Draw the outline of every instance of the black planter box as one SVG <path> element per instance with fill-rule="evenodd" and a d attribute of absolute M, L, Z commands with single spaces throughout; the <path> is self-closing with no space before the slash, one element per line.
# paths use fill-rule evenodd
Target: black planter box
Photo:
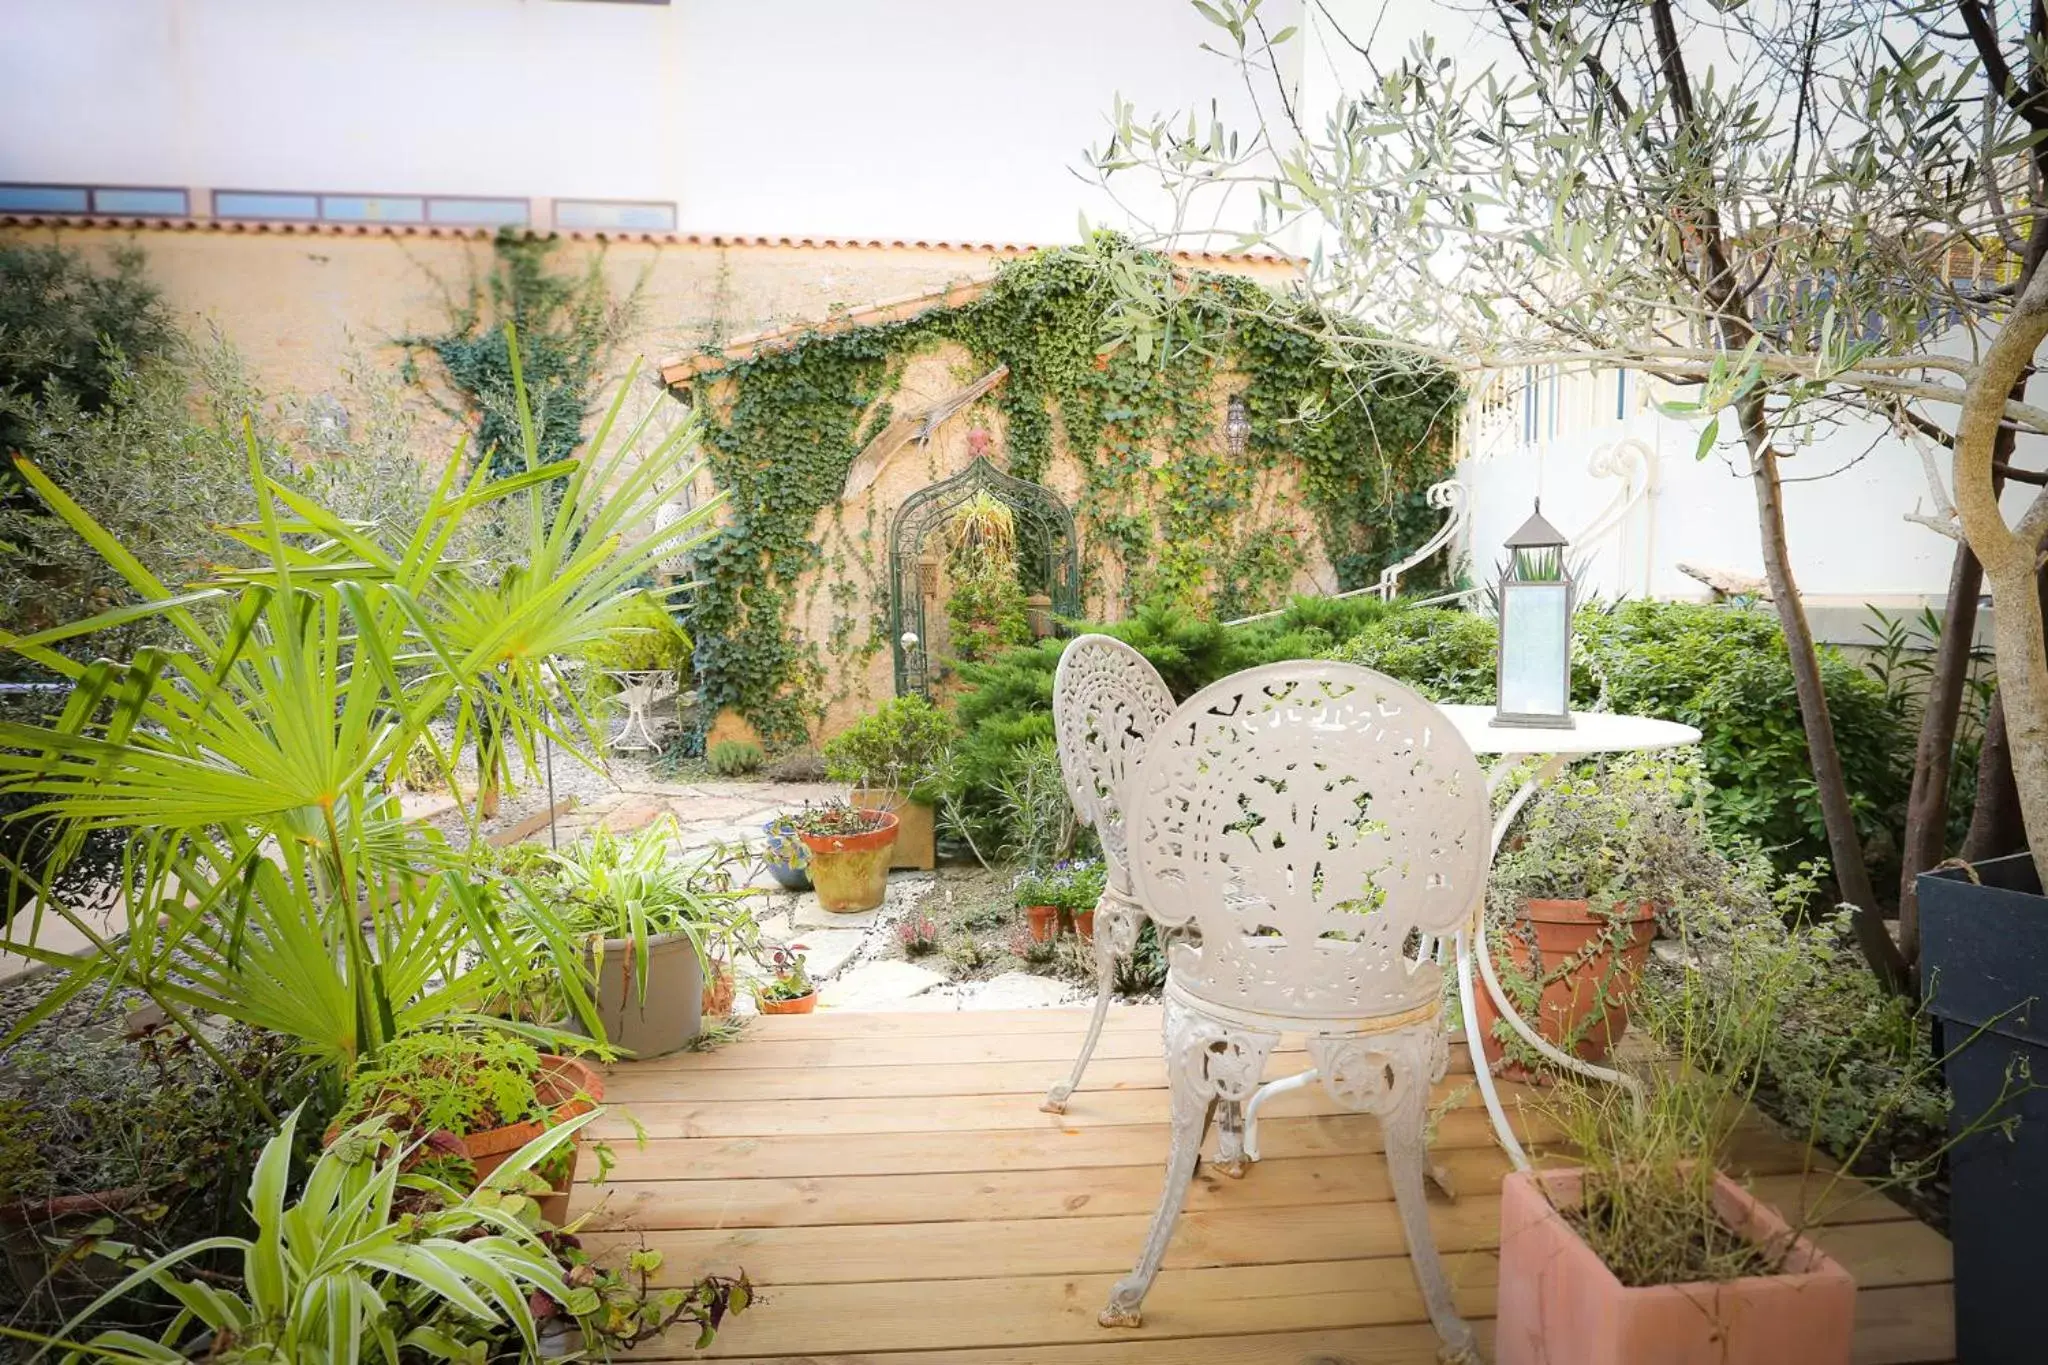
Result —
<path fill-rule="evenodd" d="M 2048 1088 L 2019 1094 L 1993 1113 L 2007 1087 L 2048 1086 L 2048 903 L 2030 855 L 2022 854 L 1976 864 L 1977 885 L 1960 868 L 1924 874 L 1917 880 L 1922 929 L 1922 977 L 1942 1048 L 1951 1051 L 1944 1068 L 1952 1099 L 1950 1137 L 1986 1120 L 2018 1119 L 2009 1129 L 1981 1131 L 1959 1142 L 1949 1153 L 1958 1359 L 1971 1365 L 2034 1365 L 2048 1358 L 2039 1323 L 2043 1252 L 2048 1248 Z"/>

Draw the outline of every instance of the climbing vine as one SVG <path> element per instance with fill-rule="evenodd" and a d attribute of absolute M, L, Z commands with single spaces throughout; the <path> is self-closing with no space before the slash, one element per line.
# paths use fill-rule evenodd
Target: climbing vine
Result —
<path fill-rule="evenodd" d="M 1043 483 L 1058 448 L 1071 453 L 1083 477 L 1077 513 L 1091 576 L 1114 564 L 1122 605 L 1174 602 L 1231 617 L 1275 605 L 1304 561 L 1299 536 L 1275 533 L 1292 520 L 1278 504 L 1290 487 L 1311 511 L 1341 589 L 1362 586 L 1435 529 L 1422 495 L 1447 472 L 1459 390 L 1452 376 L 1389 360 L 1385 373 L 1333 374 L 1315 333 L 1322 319 L 1240 277 L 1196 271 L 1182 300 L 1188 337 L 1223 341 L 1152 348 L 1102 343 L 1115 292 L 1104 266 L 1125 244 L 1104 235 L 1079 248 L 1042 252 L 1008 263 L 974 302 L 901 321 L 814 335 L 725 364 L 693 381 L 693 395 L 709 415 L 706 438 L 712 476 L 730 496 L 731 520 L 698 554 L 692 622 L 704 716 L 734 707 L 775 743 L 801 740 L 817 707 L 826 662 L 791 626 L 800 581 L 857 542 L 835 518 L 823 546 L 811 539 L 819 511 L 836 506 L 853 458 L 892 417 L 890 401 L 908 357 L 949 341 L 965 348 L 980 371 L 1006 364 L 1008 378 L 983 401 L 1002 415 L 1008 469 L 1015 476 Z M 842 661 L 887 645 L 878 629 L 854 630 L 859 589 L 850 579 L 832 584 L 835 624 L 825 648 Z M 1223 393 L 1241 392 L 1252 424 L 1243 456 L 1230 455 L 1217 427 Z"/>
<path fill-rule="evenodd" d="M 494 477 L 521 470 L 523 459 L 505 323 L 515 326 L 542 464 L 565 458 L 578 447 L 606 357 L 631 327 L 638 305 L 638 287 L 624 299 L 615 298 L 602 273 L 602 257 L 595 257 L 581 273 L 556 271 L 549 264 L 555 242 L 502 232 L 494 241 L 491 269 L 451 300 L 448 326 L 440 333 L 399 338 L 401 346 L 435 357 L 458 403 L 443 405 L 472 428 L 472 460 L 490 459 Z M 418 382 L 417 365 L 408 357 L 408 379 Z"/>

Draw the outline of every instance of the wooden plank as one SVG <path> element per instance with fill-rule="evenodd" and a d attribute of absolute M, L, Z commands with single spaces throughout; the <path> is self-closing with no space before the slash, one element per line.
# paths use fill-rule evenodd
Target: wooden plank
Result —
<path fill-rule="evenodd" d="M 651 1138 L 685 1138 L 927 1132 L 975 1132 L 1056 1129 L 1155 1123 L 1166 1117 L 1166 1091 L 1084 1091 L 1063 1115 L 1046 1114 L 1040 1107 L 1042 1092 L 1031 1093 L 940 1095 L 907 1100 L 874 1097 L 808 1100 L 786 1099 L 707 1101 L 692 1099 L 638 1101 L 628 1106 L 630 1117 L 613 1112 L 591 1124 L 592 1136 L 631 1138 L 641 1131 Z M 1343 1108 L 1318 1085 L 1280 1095 L 1261 1110 L 1261 1118 L 1341 1113 Z M 1432 1104 L 1477 1105 L 1480 1099 L 1470 1079 L 1448 1078 L 1433 1090 Z M 1503 1103 L 1524 1098 L 1525 1086 L 1502 1085 Z"/>
<path fill-rule="evenodd" d="M 988 1063 L 1036 1061 L 1050 1065 L 1056 1079 L 1063 1079 L 1079 1049 L 1082 1034 L 1038 1031 L 985 1035 L 872 1037 L 857 1039 L 784 1037 L 754 1037 L 751 1027 L 740 1039 L 707 1052 L 684 1052 L 615 1067 L 610 1074 L 619 1078 L 668 1077 L 723 1070 L 910 1065 L 958 1068 Z M 1155 1029 L 1106 1031 L 1098 1043 L 1095 1060 L 1161 1057 L 1161 1041 Z M 1469 1051 L 1463 1041 L 1452 1041 L 1450 1071 L 1471 1074 Z M 1276 1058 L 1301 1055 L 1302 1044 L 1299 1038 L 1284 1038 L 1273 1054 Z"/>
<path fill-rule="evenodd" d="M 1163 1164 L 1168 1147 L 1168 1126 L 1159 1123 L 1084 1128 L 1052 1127 L 1010 1132 L 840 1134 L 633 1141 L 629 1135 L 612 1138 L 615 1181 L 626 1182 L 686 1176 L 701 1180 L 887 1175 L 905 1172 L 1016 1171 Z M 1261 1144 L 1268 1158 L 1355 1155 L 1382 1151 L 1377 1121 L 1365 1114 L 1261 1120 Z M 1461 1107 L 1444 1115 L 1437 1127 L 1433 1148 L 1493 1148 L 1495 1138 L 1483 1109 Z M 1555 1127 L 1535 1117 L 1515 1124 L 1526 1141 L 1555 1140 Z M 585 1199 L 588 1186 L 578 1185 L 578 1200 Z"/>
<path fill-rule="evenodd" d="M 1145 1238 L 1150 1212 L 1139 1214 L 1046 1219 L 590 1234 L 592 1247 L 650 1245 L 665 1252 L 664 1283 L 687 1283 L 708 1272 L 735 1273 L 742 1267 L 757 1282 L 767 1286 L 888 1281 L 903 1275 L 906 1250 L 913 1247 L 922 1276 L 933 1279 L 1110 1273 L 1127 1269 Z M 1401 1257 L 1408 1251 L 1396 1204 L 1386 1201 L 1271 1208 L 1227 1206 L 1188 1212 L 1178 1222 L 1165 1263 L 1168 1268 L 1263 1265 Z M 1822 1230 L 1821 1241 L 1863 1287 L 1941 1283 L 1953 1275 L 1947 1242 L 1916 1221 L 1895 1221 Z M 1498 1246 L 1500 1197 L 1490 1193 L 1430 1203 L 1430 1215 L 1438 1245 L 1445 1253 L 1489 1249 Z"/>
<path fill-rule="evenodd" d="M 1908 1209 L 1853 1177 L 1837 1177 L 1825 1172 L 1796 1172 L 1785 1174 L 1761 1176 L 1750 1181 L 1752 1192 L 1796 1226 L 1877 1222 L 1909 1219 L 1914 1216 Z"/>
<path fill-rule="evenodd" d="M 1055 1219 L 1078 1215 L 1149 1214 L 1157 1201 L 1163 1176 L 1163 1154 L 1159 1159 L 1133 1166 L 730 1180 L 665 1179 L 613 1182 L 603 1187 L 601 1213 L 592 1226 L 641 1229 L 752 1228 L 992 1219 Z M 1243 1180 L 1230 1180 L 1206 1164 L 1199 1168 L 1186 1205 L 1189 1211 L 1229 1205 L 1275 1209 L 1305 1204 L 1382 1201 L 1393 1197 L 1384 1161 L 1347 1153 L 1340 1156 L 1264 1160 Z M 1489 1147 L 1438 1150 L 1437 1157 L 1461 1193 L 1492 1193 L 1511 1166 L 1504 1153 Z"/>
<path fill-rule="evenodd" d="M 808 1015 L 753 1016 L 738 1047 L 751 1039 L 842 1039 L 890 1037 L 947 1037 L 1028 1033 L 1055 1033 L 1069 1036 L 1077 1046 L 1085 1031 L 1092 1006 L 1084 1004 L 1010 1010 L 971 1010 L 894 1013 L 822 1010 Z M 1157 1038 L 1162 1027 L 1162 1010 L 1158 1004 L 1113 1005 L 1105 1017 L 1105 1031 L 1148 1030 Z"/>
<path fill-rule="evenodd" d="M 1011 1347 L 1101 1342 L 1105 1331 L 1096 1321 L 1117 1274 L 781 1286 L 765 1293 L 762 1303 L 728 1325 L 707 1353 L 713 1357 Z M 1249 1322 L 1277 1332 L 1420 1322 L 1427 1316 L 1406 1255 L 1363 1261 L 1170 1270 L 1161 1273 L 1148 1298 L 1142 1327 L 1127 1330 L 1132 1339 L 1241 1334 Z M 1444 1257 L 1459 1312 L 1471 1316 L 1491 1315 L 1498 1262 L 1495 1254 L 1474 1252 Z M 684 1341 L 641 1350 L 652 1358 L 677 1355 Z M 907 1270 L 917 1268 L 922 1259 L 914 1246 L 905 1248 Z"/>
<path fill-rule="evenodd" d="M 1943 1365 L 1956 1359 L 1953 1289 L 1949 1284 L 1892 1288 L 1861 1289 L 1857 1295 L 1855 1336 L 1852 1353 L 1853 1365 Z"/>

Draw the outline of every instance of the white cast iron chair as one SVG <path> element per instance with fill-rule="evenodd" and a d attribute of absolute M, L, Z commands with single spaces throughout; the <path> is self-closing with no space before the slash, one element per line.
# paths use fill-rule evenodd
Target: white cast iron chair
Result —
<path fill-rule="evenodd" d="M 1474 1360 L 1472 1331 L 1455 1310 L 1429 1226 L 1424 1194 L 1425 1124 L 1430 1088 L 1445 1072 L 1449 1047 L 1442 1019 L 1442 970 L 1427 947 L 1463 922 L 1482 896 L 1489 855 L 1487 790 L 1475 757 L 1449 721 L 1415 692 L 1371 670 L 1339 663 L 1291 662 L 1251 669 L 1208 686 L 1180 705 L 1147 746 L 1130 780 L 1127 810 L 1133 885 L 1145 906 L 1190 913 L 1201 943 L 1173 947 L 1163 1004 L 1173 1140 L 1164 1191 L 1135 1270 L 1115 1286 L 1100 1319 L 1105 1326 L 1134 1326 L 1170 1240 L 1213 1109 L 1241 1105 L 1258 1090 L 1267 1059 L 1283 1032 L 1302 1032 L 1321 1083 L 1339 1103 L 1381 1119 L 1389 1171 L 1417 1279 L 1446 1360 Z M 1285 1211 L 1274 1212 L 1275 1236 L 1284 1237 Z"/>
<path fill-rule="evenodd" d="M 1124 785 L 1144 745 L 1174 708 L 1171 694 L 1148 661 L 1130 646 L 1107 635 L 1091 634 L 1075 638 L 1063 652 L 1055 675 L 1053 700 L 1057 745 L 1064 782 L 1077 815 L 1097 831 L 1105 863 L 1105 887 L 1093 915 L 1098 992 L 1088 1031 L 1069 1078 L 1051 1087 L 1042 1108 L 1047 1112 L 1064 1114 L 1070 1094 L 1078 1087 L 1099 1040 L 1119 964 L 1131 957 L 1146 911 L 1131 893 L 1124 814 Z"/>

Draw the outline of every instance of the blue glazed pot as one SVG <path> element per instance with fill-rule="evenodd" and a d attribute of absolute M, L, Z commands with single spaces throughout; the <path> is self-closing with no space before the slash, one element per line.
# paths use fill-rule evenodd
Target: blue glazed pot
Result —
<path fill-rule="evenodd" d="M 764 823 L 763 830 L 770 836 L 763 854 L 764 864 L 769 872 L 784 889 L 795 892 L 810 891 L 813 885 L 808 873 L 809 851 L 796 834 L 793 821 L 778 819 Z"/>

